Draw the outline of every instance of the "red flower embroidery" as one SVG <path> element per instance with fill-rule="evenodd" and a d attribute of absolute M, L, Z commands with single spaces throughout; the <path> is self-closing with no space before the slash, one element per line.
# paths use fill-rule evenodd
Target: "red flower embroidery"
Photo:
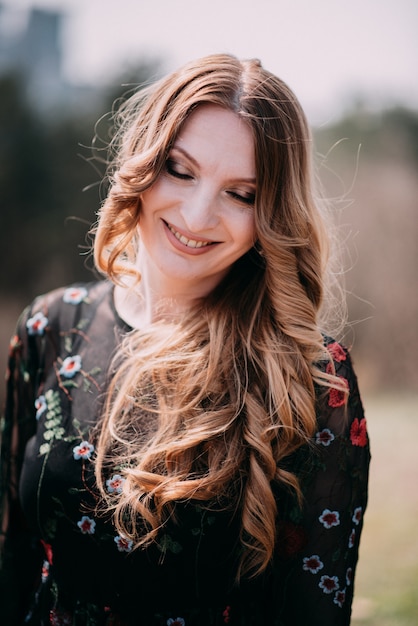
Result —
<path fill-rule="evenodd" d="M 228 624 L 230 620 L 230 613 L 231 607 L 229 606 L 227 606 L 223 612 L 222 614 L 223 618 L 223 622 L 226 624 Z"/>
<path fill-rule="evenodd" d="M 95 530 L 96 522 L 92 519 L 87 516 L 82 516 L 81 520 L 77 522 L 77 524 L 83 534 L 94 534 Z"/>
<path fill-rule="evenodd" d="M 319 586 L 323 591 L 324 593 L 328 594 L 332 593 L 338 589 L 339 589 L 339 580 L 337 576 L 332 576 L 332 577 L 325 575 L 321 577 L 320 581 Z"/>
<path fill-rule="evenodd" d="M 344 378 L 340 376 L 339 380 L 347 390 L 345 391 L 339 389 L 331 388 L 329 392 L 329 396 L 328 403 L 330 407 L 337 408 L 343 406 L 346 402 L 348 396 L 349 386 L 348 381 Z"/>
<path fill-rule="evenodd" d="M 358 526 L 362 519 L 362 507 L 357 507 L 354 511 L 352 518 L 352 521 Z"/>
<path fill-rule="evenodd" d="M 133 546 L 133 541 L 119 535 L 114 537 L 114 540 L 117 545 L 119 552 L 129 552 L 132 550 Z"/>
<path fill-rule="evenodd" d="M 341 609 L 343 605 L 344 604 L 346 595 L 346 591 L 344 590 L 340 590 L 342 591 L 337 591 L 334 597 L 334 603 L 340 607 Z"/>
<path fill-rule="evenodd" d="M 299 553 L 306 543 L 307 538 L 304 529 L 289 522 L 282 522 L 278 528 L 278 546 L 277 551 L 280 557 L 287 558 Z"/>
<path fill-rule="evenodd" d="M 41 540 L 45 553 L 46 556 L 49 564 L 52 565 L 53 563 L 53 554 L 51 545 L 47 543 L 43 540 Z"/>
<path fill-rule="evenodd" d="M 329 509 L 325 509 L 319 518 L 319 520 L 327 530 L 334 526 L 338 526 L 340 523 L 340 517 L 338 511 L 330 511 Z"/>
<path fill-rule="evenodd" d="M 333 342 L 327 346 L 327 349 L 334 361 L 339 362 L 346 360 L 346 354 L 344 350 L 340 344 L 336 342 Z"/>
<path fill-rule="evenodd" d="M 316 433 L 316 442 L 317 444 L 321 444 L 324 446 L 329 446 L 330 444 L 335 438 L 334 434 L 332 433 L 330 429 L 326 428 Z"/>
<path fill-rule="evenodd" d="M 351 425 L 350 434 L 350 439 L 351 443 L 355 446 L 364 447 L 366 446 L 368 441 L 367 434 L 367 425 L 365 417 L 359 421 L 356 417 Z"/>
<path fill-rule="evenodd" d="M 324 566 L 323 562 L 320 559 L 318 555 L 313 555 L 310 557 L 305 557 L 303 560 L 303 568 L 305 571 L 309 571 L 310 573 L 315 574 L 319 572 Z"/>

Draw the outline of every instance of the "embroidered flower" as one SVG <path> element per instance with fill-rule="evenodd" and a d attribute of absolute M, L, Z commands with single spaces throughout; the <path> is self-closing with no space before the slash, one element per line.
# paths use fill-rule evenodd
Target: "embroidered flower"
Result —
<path fill-rule="evenodd" d="M 282 522 L 278 525 L 277 532 L 278 539 L 277 548 L 277 554 L 283 558 L 288 558 L 300 552 L 307 541 L 307 534 L 303 528 L 290 522 Z"/>
<path fill-rule="evenodd" d="M 345 590 L 340 590 L 336 592 L 334 597 L 333 602 L 341 608 L 342 608 L 343 605 L 345 601 L 346 595 L 346 590 L 344 589 Z"/>
<path fill-rule="evenodd" d="M 63 295 L 63 300 L 65 303 L 74 304 L 74 305 L 78 304 L 84 300 L 88 294 L 88 290 L 83 287 L 75 288 L 77 287 L 71 287 L 66 289 Z"/>
<path fill-rule="evenodd" d="M 319 520 L 323 525 L 327 529 L 329 529 L 340 524 L 340 517 L 338 511 L 330 511 L 329 509 L 325 509 L 320 516 Z"/>
<path fill-rule="evenodd" d="M 346 360 L 346 353 L 345 351 L 339 343 L 335 342 L 333 342 L 327 346 L 327 349 L 332 358 L 335 362 L 340 362 Z"/>
<path fill-rule="evenodd" d="M 77 372 L 79 372 L 82 366 L 81 357 L 80 355 L 73 355 L 75 356 L 70 356 L 66 358 L 63 362 L 61 367 L 59 371 L 59 374 L 67 378 L 73 378 Z"/>
<path fill-rule="evenodd" d="M 335 437 L 333 433 L 327 428 L 323 429 L 323 430 L 316 433 L 316 443 L 325 446 L 329 446 L 332 441 L 334 441 Z"/>
<path fill-rule="evenodd" d="M 347 569 L 346 576 L 346 582 L 347 586 L 350 586 L 353 580 L 353 570 L 351 567 Z"/>
<path fill-rule="evenodd" d="M 77 525 L 80 529 L 83 534 L 94 534 L 95 530 L 96 522 L 92 519 L 87 516 L 82 516 L 81 520 L 77 522 Z"/>
<path fill-rule="evenodd" d="M 72 622 L 72 616 L 69 612 L 60 611 L 56 609 L 51 609 L 49 616 L 49 622 L 50 626 L 71 626 Z"/>
<path fill-rule="evenodd" d="M 323 591 L 324 593 L 329 594 L 330 594 L 339 589 L 339 580 L 337 576 L 332 576 L 332 577 L 325 575 L 323 575 L 320 580 L 319 585 L 319 586 Z"/>
<path fill-rule="evenodd" d="M 114 474 L 110 479 L 106 480 L 106 483 L 107 489 L 109 493 L 114 493 L 118 494 L 122 493 L 123 487 L 123 483 L 124 483 L 126 479 L 122 477 L 122 476 L 118 474 Z"/>
<path fill-rule="evenodd" d="M 354 511 L 352 518 L 352 521 L 358 526 L 362 519 L 362 507 L 357 507 Z"/>
<path fill-rule="evenodd" d="M 310 557 L 305 557 L 303 560 L 303 568 L 305 571 L 309 571 L 310 573 L 315 574 L 319 572 L 324 566 L 323 562 L 321 561 L 319 556 L 317 555 L 313 555 Z"/>
<path fill-rule="evenodd" d="M 167 626 L 185 626 L 185 621 L 183 618 L 179 617 L 175 618 L 169 618 L 167 621 Z"/>
<path fill-rule="evenodd" d="M 45 553 L 47 559 L 49 564 L 52 565 L 53 561 L 53 554 L 51 545 L 43 540 L 41 540 L 41 543 L 43 546 Z"/>
<path fill-rule="evenodd" d="M 230 606 L 226 606 L 225 610 L 222 613 L 223 621 L 226 625 L 227 624 L 230 622 L 230 612 L 231 608 Z"/>
<path fill-rule="evenodd" d="M 340 389 L 332 388 L 329 391 L 328 403 L 330 407 L 337 408 L 342 406 L 346 404 L 347 397 L 347 393 L 349 389 L 349 385 L 347 380 L 343 377 L 339 376 L 338 378 L 340 383 L 346 388 L 346 392 Z"/>
<path fill-rule="evenodd" d="M 48 561 L 44 559 L 41 572 L 41 579 L 42 583 L 45 583 L 47 580 L 49 575 L 49 571 L 50 565 Z"/>
<path fill-rule="evenodd" d="M 359 421 L 356 417 L 351 425 L 350 434 L 350 440 L 353 446 L 366 447 L 368 439 L 367 436 L 367 425 L 366 420 L 367 419 L 363 418 Z"/>
<path fill-rule="evenodd" d="M 114 540 L 117 545 L 118 551 L 121 552 L 130 552 L 132 549 L 133 545 L 133 541 L 129 540 L 124 537 L 118 535 L 114 537 Z"/>
<path fill-rule="evenodd" d="M 85 460 L 90 459 L 94 450 L 94 445 L 93 445 L 86 441 L 82 441 L 81 443 L 73 448 L 73 456 L 76 461 L 81 459 Z"/>
<path fill-rule="evenodd" d="M 26 326 L 28 330 L 29 335 L 43 335 L 46 328 L 49 322 L 48 318 L 41 312 L 38 312 L 32 317 L 27 320 Z"/>
<path fill-rule="evenodd" d="M 354 528 L 351 532 L 348 543 L 348 546 L 351 550 L 355 544 L 355 539 L 356 533 Z"/>
<path fill-rule="evenodd" d="M 22 344 L 22 343 L 18 335 L 14 335 L 11 339 L 9 345 L 9 356 L 11 357 L 17 350 L 21 348 Z"/>
<path fill-rule="evenodd" d="M 36 419 L 39 420 L 41 416 L 45 411 L 47 408 L 47 404 L 46 399 L 44 395 L 41 395 L 36 399 L 34 404 L 36 409 Z"/>

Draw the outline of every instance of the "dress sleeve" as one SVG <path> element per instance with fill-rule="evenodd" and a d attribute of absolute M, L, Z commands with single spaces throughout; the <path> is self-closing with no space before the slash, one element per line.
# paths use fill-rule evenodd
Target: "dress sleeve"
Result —
<path fill-rule="evenodd" d="M 279 624 L 309 624 L 313 626 L 342 626 L 350 623 L 355 573 L 364 514 L 367 502 L 368 473 L 370 456 L 366 422 L 356 379 L 349 354 L 337 342 L 331 342 L 328 347 L 334 362 L 336 374 L 349 389 L 348 401 L 345 394 L 333 389 L 318 398 L 318 428 L 311 450 L 301 454 L 300 472 L 305 504 L 301 510 L 296 506 L 289 508 L 286 520 L 279 531 L 279 555 L 277 562 L 276 596 L 281 597 Z"/>
<path fill-rule="evenodd" d="M 23 616 L 28 608 L 29 598 L 36 587 L 42 560 L 39 543 L 33 536 L 28 528 L 19 501 L 19 486 L 20 474 L 27 442 L 35 432 L 36 424 L 35 398 L 40 370 L 39 350 L 42 345 L 37 331 L 42 327 L 42 316 L 41 312 L 34 321 L 31 310 L 27 308 L 20 318 L 16 334 L 10 342 L 8 365 L 6 373 L 6 402 L 0 430 L 1 445 L 0 466 L 0 506 L 1 524 L 0 547 L 0 594 L 1 600 L 0 622 L 12 625 L 23 623 Z M 28 324 L 32 321 L 32 336 L 28 330 Z"/>

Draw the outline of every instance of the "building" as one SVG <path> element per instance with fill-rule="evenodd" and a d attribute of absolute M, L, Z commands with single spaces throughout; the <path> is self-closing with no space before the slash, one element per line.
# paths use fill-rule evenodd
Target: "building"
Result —
<path fill-rule="evenodd" d="M 71 85 L 64 80 L 62 72 L 63 51 L 62 46 L 62 33 L 65 16 L 62 12 L 34 8 L 28 11 L 7 7 L 0 4 L 0 76 L 9 73 L 20 74 L 28 101 L 42 114 L 57 114 L 66 109 L 89 107 L 98 93 L 94 88 Z"/>

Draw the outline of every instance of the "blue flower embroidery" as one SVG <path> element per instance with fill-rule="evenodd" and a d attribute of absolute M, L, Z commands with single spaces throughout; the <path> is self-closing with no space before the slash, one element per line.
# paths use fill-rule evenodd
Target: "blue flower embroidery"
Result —
<path fill-rule="evenodd" d="M 46 328 L 49 322 L 48 318 L 41 312 L 38 312 L 32 317 L 27 320 L 26 326 L 28 330 L 28 335 L 43 335 Z"/>

